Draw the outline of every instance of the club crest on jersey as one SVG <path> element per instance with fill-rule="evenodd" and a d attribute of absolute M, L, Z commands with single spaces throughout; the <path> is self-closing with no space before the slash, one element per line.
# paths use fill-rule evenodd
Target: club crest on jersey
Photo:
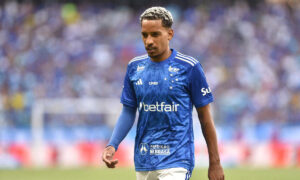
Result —
<path fill-rule="evenodd" d="M 138 64 L 137 69 L 137 71 L 143 71 L 145 67 L 146 66 L 139 66 Z"/>
<path fill-rule="evenodd" d="M 168 72 L 177 72 L 181 69 L 177 68 L 174 68 L 176 67 L 169 66 L 168 70 L 170 71 Z"/>
<path fill-rule="evenodd" d="M 136 85 L 143 85 L 143 83 L 141 79 L 139 79 L 136 83 Z"/>
<path fill-rule="evenodd" d="M 148 151 L 149 147 L 148 144 L 144 143 L 141 143 L 139 147 L 139 151 L 141 155 L 146 155 Z"/>

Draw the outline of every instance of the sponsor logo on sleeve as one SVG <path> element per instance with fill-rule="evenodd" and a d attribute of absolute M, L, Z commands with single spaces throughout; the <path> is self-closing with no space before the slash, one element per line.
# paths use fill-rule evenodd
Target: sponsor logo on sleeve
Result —
<path fill-rule="evenodd" d="M 201 91 L 203 96 L 207 95 L 207 94 L 211 93 L 211 89 L 209 87 L 207 88 L 202 88 Z"/>

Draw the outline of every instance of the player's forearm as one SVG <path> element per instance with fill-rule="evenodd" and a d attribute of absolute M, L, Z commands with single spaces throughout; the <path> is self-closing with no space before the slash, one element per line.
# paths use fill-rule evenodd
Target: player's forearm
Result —
<path fill-rule="evenodd" d="M 108 144 L 108 146 L 112 146 L 117 150 L 119 145 L 121 142 L 126 136 L 132 127 L 134 123 L 136 112 L 136 108 L 129 107 L 124 105 L 122 111 L 113 131 L 112 135 Z"/>
<path fill-rule="evenodd" d="M 208 150 L 209 156 L 209 163 L 212 164 L 220 163 L 220 159 L 218 149 L 217 137 L 215 128 L 212 117 L 211 115 L 209 106 L 204 110 L 203 110 L 199 112 L 198 110 L 198 115 L 201 125 L 202 132 L 206 142 Z"/>
<path fill-rule="evenodd" d="M 209 155 L 209 163 L 211 164 L 220 163 L 220 161 L 218 149 L 217 138 L 215 128 L 213 124 L 213 123 L 209 122 L 205 122 L 201 125 L 203 134 L 206 141 Z"/>

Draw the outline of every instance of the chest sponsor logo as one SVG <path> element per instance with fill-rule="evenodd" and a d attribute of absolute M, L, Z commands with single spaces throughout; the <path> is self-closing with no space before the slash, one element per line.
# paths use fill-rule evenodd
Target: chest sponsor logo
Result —
<path fill-rule="evenodd" d="M 139 151 L 141 155 L 146 155 L 149 149 L 149 148 L 148 144 L 145 143 L 141 143 L 139 147 Z"/>
<path fill-rule="evenodd" d="M 143 85 L 143 83 L 141 79 L 139 79 L 136 83 L 136 85 Z"/>
<path fill-rule="evenodd" d="M 168 72 L 177 72 L 181 69 L 177 68 L 174 68 L 176 67 L 169 66 L 168 70 L 170 71 Z"/>
<path fill-rule="evenodd" d="M 209 87 L 207 88 L 202 88 L 201 91 L 203 96 L 207 95 L 207 94 L 211 93 L 211 89 Z"/>
<path fill-rule="evenodd" d="M 158 85 L 158 82 L 149 82 L 149 85 Z"/>
<path fill-rule="evenodd" d="M 177 112 L 178 110 L 178 108 L 179 104 L 175 104 L 173 101 L 172 104 L 166 104 L 165 102 L 161 102 L 161 103 L 156 102 L 156 104 L 145 104 L 144 102 L 140 102 L 139 108 L 140 112 L 142 110 L 146 112 L 150 111 L 151 112 Z"/>
<path fill-rule="evenodd" d="M 137 71 L 143 71 L 145 67 L 146 66 L 139 66 L 138 64 L 137 69 Z"/>

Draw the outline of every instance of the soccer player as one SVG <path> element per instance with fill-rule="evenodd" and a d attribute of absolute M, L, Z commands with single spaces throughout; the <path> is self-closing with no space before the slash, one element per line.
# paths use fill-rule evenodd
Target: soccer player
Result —
<path fill-rule="evenodd" d="M 163 7 L 153 7 L 148 9 L 140 16 L 141 30 L 142 37 L 147 54 L 133 58 L 128 64 L 127 71 L 124 82 L 124 87 L 122 92 L 121 101 L 123 108 L 110 140 L 102 155 L 103 160 L 109 168 L 114 168 L 119 161 L 112 158 L 119 145 L 131 128 L 134 122 L 137 108 L 139 113 L 135 142 L 134 155 L 136 174 L 138 180 L 182 180 L 189 179 L 194 166 L 194 144 L 192 114 L 193 106 L 196 107 L 203 134 L 207 144 L 209 155 L 209 165 L 208 176 L 210 180 L 224 180 L 224 173 L 220 161 L 217 143 L 216 133 L 210 110 L 210 103 L 213 102 L 213 97 L 205 77 L 202 67 L 198 61 L 192 57 L 183 54 L 169 47 L 169 42 L 172 38 L 174 34 L 172 27 L 173 19 L 171 13 Z"/>

